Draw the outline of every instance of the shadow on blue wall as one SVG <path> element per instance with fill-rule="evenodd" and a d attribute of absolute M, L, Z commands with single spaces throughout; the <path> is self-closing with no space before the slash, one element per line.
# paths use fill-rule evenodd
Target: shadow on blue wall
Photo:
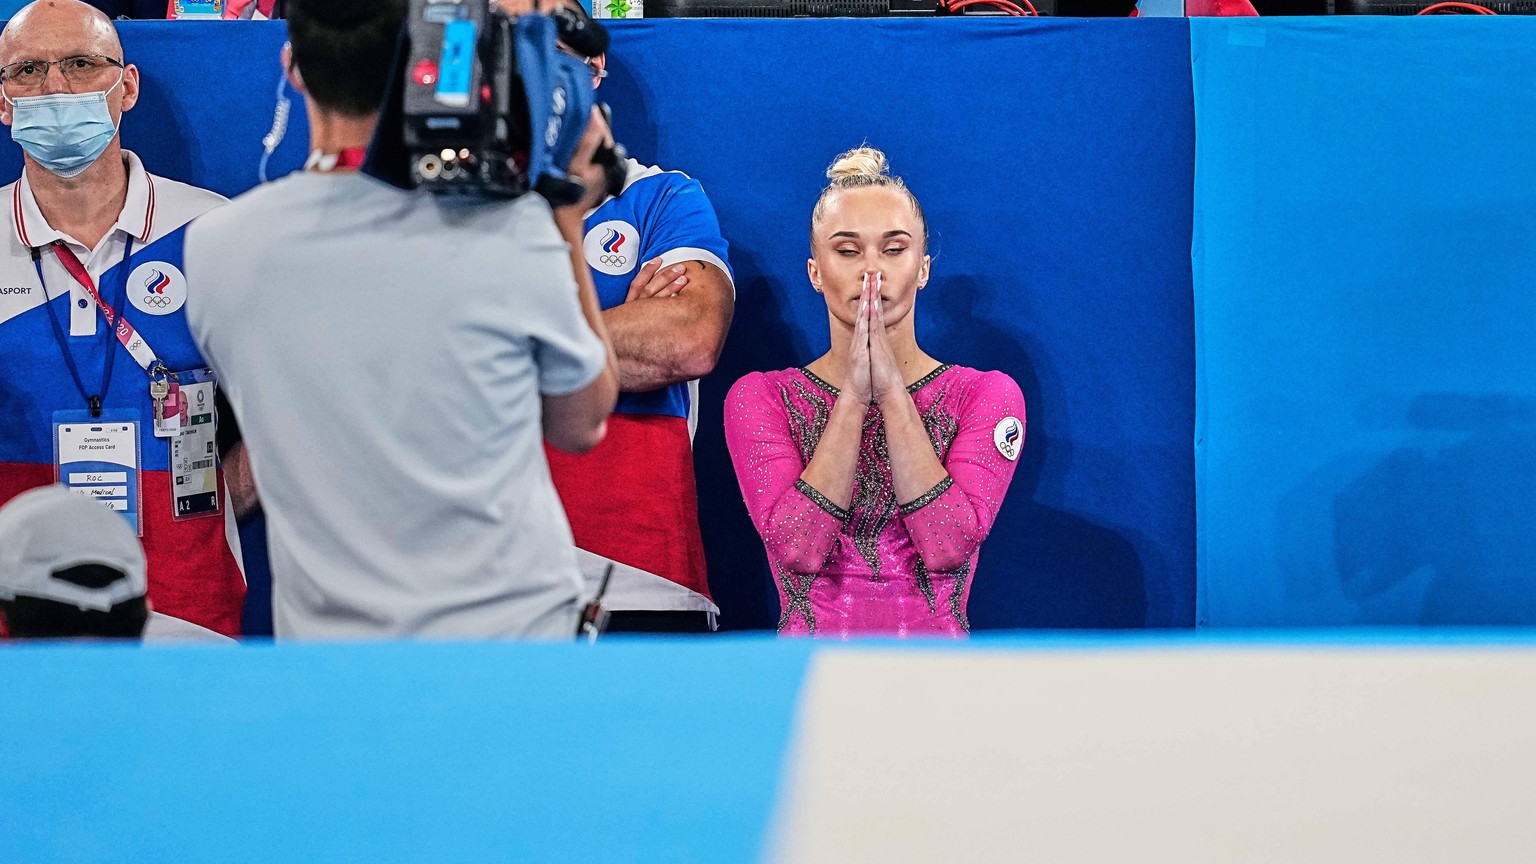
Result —
<path fill-rule="evenodd" d="M 1334 552 L 1343 593 L 1361 606 L 1361 623 L 1416 621 L 1423 624 L 1524 624 L 1536 619 L 1536 500 L 1536 402 L 1503 395 L 1425 394 L 1413 398 L 1403 419 L 1414 437 L 1342 487 L 1333 502 Z M 1371 402 L 1361 410 L 1380 411 L 1381 405 Z"/>
<path fill-rule="evenodd" d="M 1382 452 L 1352 453 L 1330 461 L 1283 496 L 1277 516 L 1277 537 L 1290 600 L 1306 604 L 1331 621 L 1356 624 L 1519 625 L 1536 619 L 1536 534 L 1530 530 L 1536 519 L 1536 401 L 1507 394 L 1430 393 L 1369 397 L 1355 407 L 1356 420 L 1367 431 L 1406 438 Z M 1331 538 L 1330 560 L 1307 560 L 1308 538 Z"/>
<path fill-rule="evenodd" d="M 153 151 L 153 164 L 145 166 L 153 173 L 176 179 L 198 176 L 202 158 L 201 151 L 206 142 L 202 141 L 187 115 L 180 92 L 152 66 L 140 67 L 140 96 L 134 108 L 123 116 L 124 146 L 144 155 L 146 151 Z M 148 138 L 142 145 L 138 140 Z"/>
<path fill-rule="evenodd" d="M 998 286 L 985 286 L 969 276 L 935 280 L 934 290 L 926 291 L 936 334 L 925 342 L 952 350 L 939 359 L 1005 371 L 1022 388 L 1028 417 L 1025 446 L 994 531 L 984 546 L 968 610 L 974 628 L 1139 627 L 1146 625 L 1147 605 L 1145 579 L 1140 557 L 1130 540 L 1108 527 L 1041 501 L 1042 487 L 1059 488 L 1072 457 L 1071 441 L 1054 435 L 1052 429 L 1071 428 L 1068 420 L 1059 416 L 1048 424 L 1044 418 L 1067 410 L 1066 387 L 1044 346 L 1028 336 L 1002 330 L 986 314 L 977 314 L 984 297 L 999 295 Z"/>

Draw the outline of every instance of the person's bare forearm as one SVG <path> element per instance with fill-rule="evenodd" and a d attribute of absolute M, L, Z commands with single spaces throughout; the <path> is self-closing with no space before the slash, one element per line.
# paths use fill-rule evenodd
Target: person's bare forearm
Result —
<path fill-rule="evenodd" d="M 716 299 L 705 292 L 715 290 L 699 285 L 676 295 L 637 299 L 605 310 L 603 316 L 616 354 L 621 388 L 627 392 L 645 392 L 703 377 L 713 369 L 721 351 L 732 313 L 728 304 L 722 309 Z"/>
<path fill-rule="evenodd" d="M 249 458 L 244 442 L 233 445 L 222 459 L 222 468 L 230 502 L 237 520 L 247 518 L 259 505 L 259 498 L 249 464 Z"/>

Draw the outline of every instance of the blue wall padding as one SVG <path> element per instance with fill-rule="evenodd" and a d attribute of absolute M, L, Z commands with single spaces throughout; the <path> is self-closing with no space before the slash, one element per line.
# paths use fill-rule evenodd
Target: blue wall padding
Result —
<path fill-rule="evenodd" d="M 4 651 L 7 733 L 1 745 L 0 860 L 95 862 L 208 861 L 426 862 L 557 861 L 757 862 L 770 818 L 810 646 L 723 637 L 718 644 L 634 642 L 595 646 L 404 644 L 218 648 L 9 647 Z"/>
<path fill-rule="evenodd" d="M 933 281 L 918 303 L 920 342 L 939 359 L 1009 372 L 1023 388 L 1029 412 L 1026 448 L 1000 520 L 983 550 L 969 615 L 977 627 L 1191 625 L 1193 618 L 1193 339 L 1189 258 L 1193 138 L 1185 21 L 991 21 L 647 21 L 616 27 L 611 72 L 599 95 L 613 102 L 620 137 L 642 159 L 685 170 L 700 179 L 717 207 L 732 253 L 739 294 L 732 334 L 717 372 L 703 383 L 697 448 L 702 517 L 712 581 L 727 627 L 772 626 L 778 610 L 759 539 L 748 522 L 723 444 L 721 410 L 728 385 L 747 371 L 802 365 L 827 349 L 826 308 L 805 279 L 809 215 L 833 156 L 866 140 L 884 150 L 926 207 L 935 256 Z"/>
<path fill-rule="evenodd" d="M 747 519 L 723 443 L 722 402 L 729 385 L 746 372 L 807 363 L 827 347 L 825 309 L 804 278 L 809 214 L 833 156 L 864 141 L 885 149 L 925 205 L 934 240 L 934 278 L 919 304 L 919 335 L 926 350 L 945 361 L 1005 370 L 1020 383 L 1028 403 L 1028 439 L 1012 489 L 983 554 L 969 614 L 976 627 L 1191 625 L 1194 616 L 1193 315 L 1188 251 L 1192 213 L 1193 132 L 1187 23 L 1183 21 L 985 20 L 645 21 L 616 24 L 609 76 L 599 95 L 613 105 L 619 137 L 640 160 L 686 171 L 704 182 L 731 246 L 739 294 L 733 331 L 717 371 L 703 382 L 696 450 L 710 577 L 727 628 L 771 627 L 778 609 L 760 542 Z M 128 57 L 145 71 L 144 101 L 124 119 L 124 140 L 157 172 L 233 195 L 255 184 L 261 137 L 270 125 L 283 25 L 122 24 Z M 301 102 L 296 102 L 289 136 L 270 168 L 276 176 L 303 162 L 305 127 Z M 8 141 L 0 149 L 0 176 L 15 176 L 20 154 Z M 253 592 L 264 590 L 260 562 L 251 561 Z"/>
<path fill-rule="evenodd" d="M 1195 249 L 1200 417 L 1198 429 L 1200 620 L 1213 625 L 1536 623 L 1536 292 L 1532 291 L 1536 173 L 1530 154 L 1536 134 L 1536 19 L 1378 19 L 1343 21 L 1194 21 L 1192 34 L 1198 122 Z"/>
<path fill-rule="evenodd" d="M 261 140 L 272 124 L 276 90 L 282 72 L 278 53 L 286 38 L 282 23 L 164 22 L 117 22 L 126 61 L 140 69 L 141 93 L 138 105 L 123 116 L 122 133 L 124 146 L 140 155 L 151 172 L 207 188 L 231 197 L 257 184 L 257 167 L 262 151 Z M 301 98 L 289 91 L 294 100 L 287 137 L 272 163 L 273 177 L 301 166 L 307 150 L 307 123 Z M 20 173 L 22 158 L 7 132 L 0 136 L 0 180 L 9 183 Z"/>

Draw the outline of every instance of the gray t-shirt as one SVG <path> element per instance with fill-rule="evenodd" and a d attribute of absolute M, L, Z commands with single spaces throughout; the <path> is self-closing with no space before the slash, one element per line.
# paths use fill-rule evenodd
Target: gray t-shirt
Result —
<path fill-rule="evenodd" d="M 569 394 L 589 384 L 605 366 L 606 351 L 581 314 L 568 250 L 543 199 L 531 194 L 510 202 L 465 201 L 402 191 L 356 173 L 301 173 L 260 187 L 193 223 L 186 236 L 187 315 L 195 340 L 221 380 L 239 421 L 268 523 L 276 633 L 279 638 L 362 638 L 408 636 L 463 638 L 569 637 L 574 631 L 581 588 L 572 537 L 541 448 L 540 394 Z"/>

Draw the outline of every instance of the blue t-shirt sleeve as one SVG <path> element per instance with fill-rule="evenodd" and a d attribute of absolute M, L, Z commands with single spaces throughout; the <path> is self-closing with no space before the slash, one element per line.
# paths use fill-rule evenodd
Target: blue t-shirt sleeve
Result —
<path fill-rule="evenodd" d="M 669 181 L 646 215 L 646 224 L 640 229 L 643 240 L 642 262 L 661 256 L 665 265 L 690 260 L 703 260 L 721 267 L 734 282 L 728 259 L 728 246 L 721 233 L 716 213 L 698 181 L 678 175 L 663 175 Z"/>

